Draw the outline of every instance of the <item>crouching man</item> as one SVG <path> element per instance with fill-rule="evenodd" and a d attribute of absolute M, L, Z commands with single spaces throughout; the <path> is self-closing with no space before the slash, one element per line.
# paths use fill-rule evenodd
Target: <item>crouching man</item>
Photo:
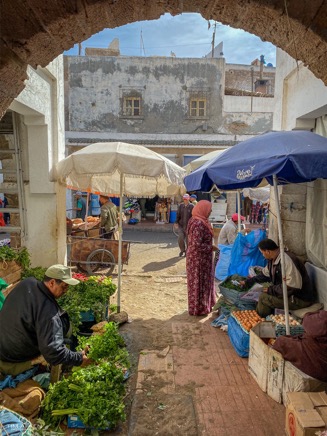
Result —
<path fill-rule="evenodd" d="M 85 366 L 91 363 L 84 352 L 73 352 L 64 345 L 64 338 L 68 332 L 70 324 L 68 314 L 60 308 L 56 300 L 68 290 L 69 285 L 77 285 L 79 281 L 71 277 L 70 269 L 63 265 L 53 265 L 47 269 L 43 281 L 39 281 L 34 278 L 28 278 L 20 282 L 12 291 L 5 300 L 0 315 L 0 374 L 15 376 L 33 367 L 33 360 L 42 355 L 47 362 L 52 365 L 64 364 L 70 366 Z"/>

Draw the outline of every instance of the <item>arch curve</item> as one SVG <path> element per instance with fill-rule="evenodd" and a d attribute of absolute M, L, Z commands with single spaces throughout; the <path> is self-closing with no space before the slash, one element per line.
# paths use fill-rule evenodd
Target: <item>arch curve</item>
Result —
<path fill-rule="evenodd" d="M 34 68 L 38 65 L 45 66 L 57 56 L 74 45 L 107 27 L 112 28 L 138 21 L 157 19 L 166 12 L 177 15 L 183 12 L 198 12 L 206 19 L 213 19 L 236 28 L 241 28 L 271 42 L 285 51 L 294 58 L 306 64 L 315 75 L 327 85 L 327 0 L 286 0 L 246 0 L 165 0 L 83 0 L 71 0 L 67 2 L 59 2 L 48 0 L 5 0 L 1 1 L 0 26 L 1 31 L 0 46 L 0 116 L 24 87 L 28 63 Z"/>

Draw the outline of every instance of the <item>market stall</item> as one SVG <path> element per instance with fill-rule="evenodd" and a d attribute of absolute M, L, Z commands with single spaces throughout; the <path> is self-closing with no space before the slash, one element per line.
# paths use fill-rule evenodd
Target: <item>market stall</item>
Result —
<path fill-rule="evenodd" d="M 285 279 L 285 262 L 284 245 L 279 203 L 278 185 L 283 185 L 289 183 L 301 183 L 315 180 L 321 178 L 327 179 L 327 168 L 325 164 L 327 155 L 327 139 L 319 135 L 305 131 L 283 131 L 281 132 L 270 132 L 250 139 L 236 145 L 185 177 L 185 184 L 188 190 L 193 191 L 199 190 L 204 191 L 210 191 L 214 186 L 222 190 L 235 190 L 239 191 L 244 188 L 257 187 L 263 183 L 273 185 L 276 204 L 278 206 L 276 210 L 278 226 L 279 244 L 281 255 L 282 275 Z M 286 281 L 282 280 L 285 315 L 286 319 L 286 330 L 289 334 L 289 314 Z"/>

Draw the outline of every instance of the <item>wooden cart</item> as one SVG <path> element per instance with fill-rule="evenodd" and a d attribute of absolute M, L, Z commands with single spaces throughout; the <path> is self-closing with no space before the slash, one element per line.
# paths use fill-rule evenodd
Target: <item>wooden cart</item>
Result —
<path fill-rule="evenodd" d="M 69 241 L 70 245 L 70 263 L 76 265 L 81 271 L 86 272 L 90 275 L 105 275 L 107 276 L 111 274 L 118 263 L 118 247 L 119 241 L 108 239 L 87 237 L 71 236 Z M 122 241 L 122 264 L 128 264 L 128 261 L 130 253 L 130 241 Z"/>

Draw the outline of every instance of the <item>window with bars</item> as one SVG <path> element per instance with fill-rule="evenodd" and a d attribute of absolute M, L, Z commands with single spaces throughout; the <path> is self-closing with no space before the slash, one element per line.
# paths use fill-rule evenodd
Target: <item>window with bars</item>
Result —
<path fill-rule="evenodd" d="M 207 101 L 206 98 L 191 98 L 190 101 L 190 117 L 197 117 L 201 118 L 202 117 L 206 117 L 207 113 L 206 108 Z"/>
<path fill-rule="evenodd" d="M 124 97 L 123 106 L 123 115 L 125 116 L 136 117 L 141 115 L 141 98 L 139 97 Z"/>

